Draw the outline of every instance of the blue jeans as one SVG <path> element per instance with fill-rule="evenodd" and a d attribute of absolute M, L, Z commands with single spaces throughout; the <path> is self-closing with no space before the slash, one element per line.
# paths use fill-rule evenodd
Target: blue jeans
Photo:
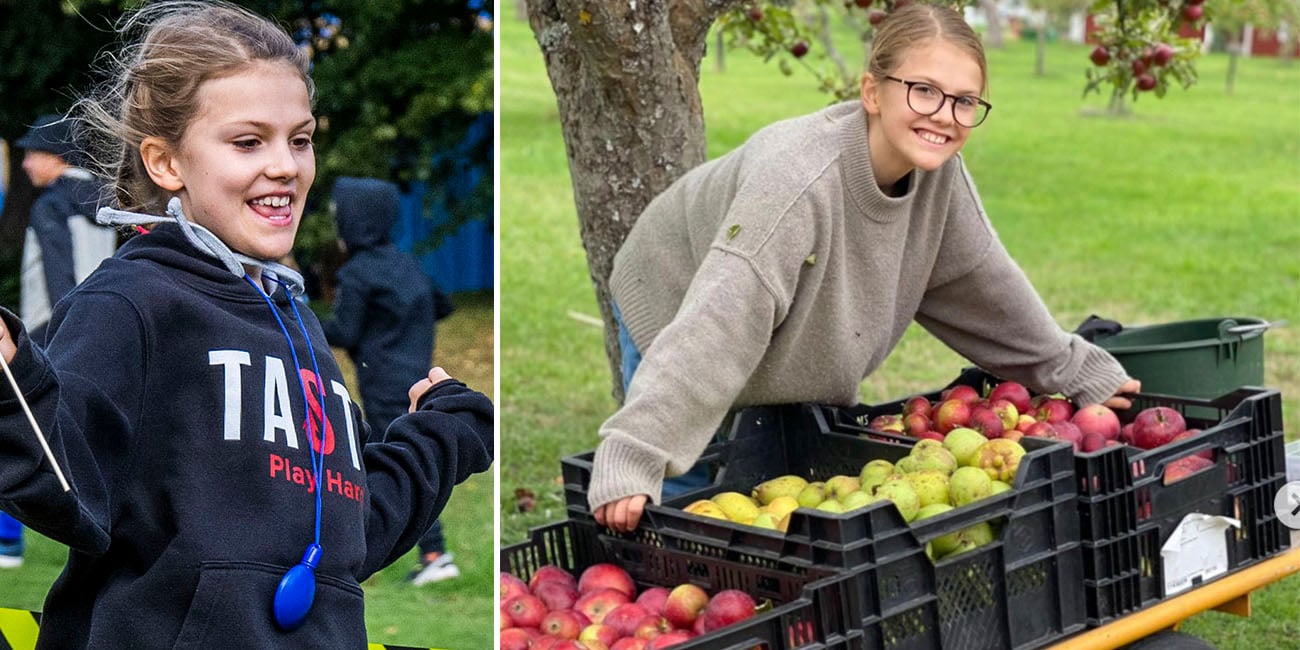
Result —
<path fill-rule="evenodd" d="M 23 529 L 22 524 L 12 517 L 4 513 L 0 513 L 0 554 L 8 555 L 21 556 L 24 550 Z"/>
<path fill-rule="evenodd" d="M 611 300 L 611 308 L 618 327 L 618 338 L 621 354 L 622 383 L 625 397 L 642 358 L 642 354 L 632 340 L 617 304 Z M 711 484 L 707 466 L 698 462 L 687 473 L 674 477 L 665 478 L 661 498 L 666 499 Z"/>

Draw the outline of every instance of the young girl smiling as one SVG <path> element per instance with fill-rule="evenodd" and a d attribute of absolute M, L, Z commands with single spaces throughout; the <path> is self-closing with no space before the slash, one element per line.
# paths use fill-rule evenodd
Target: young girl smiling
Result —
<path fill-rule="evenodd" d="M 12 313 L 1 312 L 0 346 L 71 490 L 64 490 L 11 389 L 0 386 L 0 507 L 38 531 L 70 547 L 67 567 L 47 596 L 39 648 L 366 647 L 361 581 L 410 550 L 446 504 L 454 485 L 489 467 L 492 454 L 492 404 L 438 367 L 410 380 L 410 413 L 395 420 L 380 443 L 362 444 L 368 433 L 314 316 L 296 305 L 302 279 L 274 261 L 290 251 L 315 174 L 311 83 L 306 60 L 286 33 L 266 20 L 227 4 L 174 2 L 148 5 L 125 24 L 125 32 L 144 32 L 103 97 L 82 102 L 89 123 L 111 138 L 101 155 L 115 169 L 117 209 L 100 210 L 100 222 L 148 226 L 55 308 L 45 348 L 33 343 Z"/>
<path fill-rule="evenodd" d="M 688 472 L 731 407 L 806 402 L 855 405 L 861 381 L 884 361 L 913 319 L 964 356 L 993 373 L 1047 392 L 1062 391 L 1080 403 L 1104 402 L 1123 409 L 1129 401 L 1119 395 L 1140 388 L 1108 353 L 1061 329 L 998 240 L 958 152 L 970 134 L 988 115 L 985 56 L 978 37 L 956 11 L 919 2 L 896 10 L 878 26 L 859 99 L 763 128 L 736 150 L 687 173 L 648 205 L 617 255 L 609 282 L 621 331 L 627 396 L 624 405 L 602 425 L 588 498 L 596 520 L 619 531 L 635 528 L 646 502 L 684 487 L 663 478 Z"/>

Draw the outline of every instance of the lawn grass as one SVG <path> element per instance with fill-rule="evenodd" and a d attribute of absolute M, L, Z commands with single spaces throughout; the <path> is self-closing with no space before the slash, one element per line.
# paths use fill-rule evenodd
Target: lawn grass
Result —
<path fill-rule="evenodd" d="M 989 53 L 992 117 L 971 138 L 963 153 L 996 229 L 1062 326 L 1072 328 L 1094 312 L 1132 326 L 1228 315 L 1290 320 L 1289 326 L 1267 332 L 1265 384 L 1282 390 L 1286 422 L 1300 418 L 1300 67 L 1265 58 L 1241 60 L 1233 96 L 1224 93 L 1227 56 L 1213 53 L 1199 60 L 1200 83 L 1187 92 L 1176 88 L 1163 100 L 1144 95 L 1124 119 L 1105 116 L 1106 96 L 1081 97 L 1088 49 L 1077 44 L 1050 44 L 1045 77 L 1035 77 L 1033 43 L 1014 43 Z M 500 270 L 502 545 L 524 540 L 530 527 L 566 517 L 559 478 L 559 457 L 594 448 L 600 423 L 615 409 L 600 329 L 572 315 L 598 316 L 577 223 L 556 106 L 535 41 L 526 24 L 504 15 L 500 22 Z M 706 59 L 701 82 L 710 158 L 725 153 L 766 123 L 812 111 L 828 103 L 808 76 L 785 77 L 752 57 L 734 53 L 722 74 Z M 915 325 L 883 366 L 861 385 L 862 400 L 876 402 L 940 387 L 956 376 L 964 361 Z M 1186 628 L 1224 647 L 1291 647 L 1300 615 L 1300 578 L 1289 578 L 1260 593 L 1256 618 L 1224 624 L 1217 613 L 1194 617 Z M 517 513 L 513 493 L 517 487 L 536 493 L 537 508 Z"/>
<path fill-rule="evenodd" d="M 482 542 L 494 536 L 493 474 L 491 469 L 458 486 L 441 517 L 448 545 L 462 574 L 458 579 L 417 588 L 404 580 L 409 570 L 417 563 L 415 550 L 365 582 L 367 632 L 371 643 L 467 650 L 492 647 L 494 630 L 494 552 Z M 493 296 L 490 292 L 454 295 L 456 310 L 437 325 L 435 361 L 472 388 L 492 396 L 494 388 Z M 48 588 L 61 571 L 67 556 L 66 547 L 27 530 L 28 547 L 23 568 L 0 572 L 0 606 L 40 611 Z M 344 351 L 333 350 L 343 369 L 352 395 L 359 395 L 352 366 Z"/>

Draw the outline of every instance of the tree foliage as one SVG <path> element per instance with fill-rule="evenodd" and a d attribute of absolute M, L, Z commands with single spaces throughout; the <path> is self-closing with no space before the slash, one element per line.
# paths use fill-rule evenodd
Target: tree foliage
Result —
<path fill-rule="evenodd" d="M 478 140 L 474 148 L 458 150 L 461 158 L 452 162 L 434 153 L 455 148 L 479 114 L 493 109 L 493 39 L 490 16 L 481 0 L 242 0 L 237 3 L 280 22 L 313 57 L 313 75 L 317 88 L 317 179 L 308 210 L 315 215 L 305 220 L 299 236 L 299 255 L 309 259 L 334 246 L 332 219 L 324 218 L 326 196 L 333 179 L 341 175 L 369 175 L 400 182 L 431 181 L 434 187 L 447 164 L 490 166 L 492 139 Z M 0 137 L 12 141 L 41 113 L 68 110 L 75 96 L 85 93 L 93 80 L 90 70 L 95 54 L 116 40 L 111 26 L 122 13 L 139 4 L 137 0 L 67 0 L 63 2 L 0 0 L 0 50 L 6 54 L 0 75 Z M 491 174 L 484 174 L 484 181 L 462 205 L 445 206 L 455 219 L 490 218 Z M 6 206 L 6 222 L 26 222 L 26 205 Z M 21 229 L 16 240 L 0 241 L 0 249 L 21 245 Z"/>

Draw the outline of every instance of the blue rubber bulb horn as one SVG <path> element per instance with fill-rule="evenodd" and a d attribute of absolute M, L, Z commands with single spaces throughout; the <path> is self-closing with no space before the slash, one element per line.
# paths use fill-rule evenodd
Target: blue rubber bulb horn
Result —
<path fill-rule="evenodd" d="M 276 624 L 284 631 L 292 631 L 299 627 L 305 620 L 313 604 L 316 586 L 314 569 L 318 566 L 322 552 L 320 545 L 312 542 L 307 548 L 300 563 L 288 570 L 279 583 L 273 600 L 273 611 Z"/>

